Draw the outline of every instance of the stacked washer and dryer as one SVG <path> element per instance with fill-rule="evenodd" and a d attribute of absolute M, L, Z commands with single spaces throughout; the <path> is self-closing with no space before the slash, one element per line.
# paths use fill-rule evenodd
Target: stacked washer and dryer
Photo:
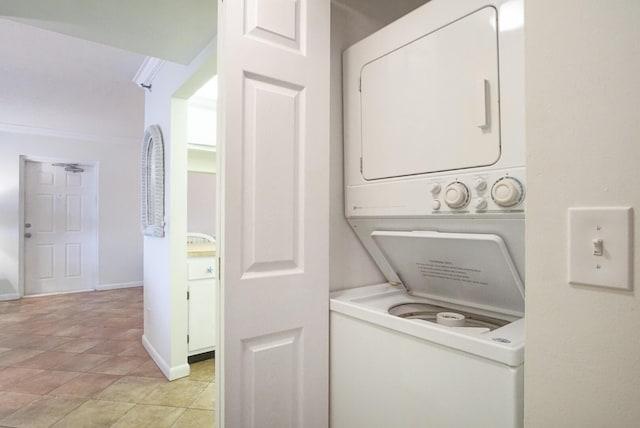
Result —
<path fill-rule="evenodd" d="M 384 276 L 387 282 L 332 293 L 331 304 L 331 428 L 380 427 L 517 427 L 523 425 L 524 308 L 524 244 L 525 176 L 523 18 L 522 1 L 433 0 L 346 50 L 343 56 L 346 218 Z"/>

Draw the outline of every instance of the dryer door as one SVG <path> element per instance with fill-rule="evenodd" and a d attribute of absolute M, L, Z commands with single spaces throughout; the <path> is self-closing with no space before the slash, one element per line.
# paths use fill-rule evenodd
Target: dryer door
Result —
<path fill-rule="evenodd" d="M 372 180 L 491 165 L 500 158 L 500 149 L 497 13 L 493 7 L 487 7 L 451 23 L 366 64 L 361 71 L 362 159 L 362 173 L 365 180 Z"/>

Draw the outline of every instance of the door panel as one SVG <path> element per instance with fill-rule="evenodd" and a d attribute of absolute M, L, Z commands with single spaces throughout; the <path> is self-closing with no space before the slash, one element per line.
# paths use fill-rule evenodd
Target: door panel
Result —
<path fill-rule="evenodd" d="M 82 200 L 81 196 L 77 195 L 67 195 L 66 212 L 66 232 L 80 232 L 82 223 Z"/>
<path fill-rule="evenodd" d="M 81 251 L 82 247 L 81 244 L 76 243 L 76 244 L 67 243 L 65 246 L 66 251 L 65 258 L 65 277 L 67 278 L 80 277 L 82 273 L 82 268 Z"/>
<path fill-rule="evenodd" d="M 95 289 L 96 239 L 96 197 L 94 168 L 85 166 L 83 172 L 76 173 L 65 171 L 64 166 L 56 166 L 46 162 L 25 161 L 25 209 L 24 268 L 25 275 L 24 294 L 29 295 Z"/>
<path fill-rule="evenodd" d="M 245 418 L 242 425 L 247 427 L 260 426 L 291 428 L 305 426 L 302 421 L 302 413 L 304 409 L 303 396 L 303 382 L 304 376 L 302 371 L 303 353 L 302 336 L 303 328 L 274 333 L 249 339 L 243 341 L 243 351 L 244 365 L 247 369 L 244 377 L 243 396 L 248 397 L 257 397 L 257 400 L 245 400 L 243 411 Z M 277 377 L 265 376 L 269 372 L 278 373 Z M 275 395 L 272 391 L 279 391 Z"/>
<path fill-rule="evenodd" d="M 53 195 L 49 194 L 37 194 L 32 196 L 36 199 L 35 206 L 39 221 L 35 225 L 36 231 L 42 233 L 50 233 L 54 231 L 54 220 L 55 216 L 54 211 L 54 202 Z"/>
<path fill-rule="evenodd" d="M 240 427 L 326 427 L 328 423 L 328 206 L 329 88 L 329 1 L 251 0 L 244 2 L 219 2 L 219 58 L 220 110 L 219 147 L 221 206 L 219 250 L 221 259 L 221 348 L 217 351 L 219 408 L 217 412 L 219 426 Z"/>
<path fill-rule="evenodd" d="M 245 232 L 243 245 L 244 275 L 257 276 L 275 271 L 297 270 L 301 261 L 299 240 L 301 236 L 299 228 L 300 195 L 299 176 L 301 160 L 299 146 L 301 140 L 298 127 L 300 120 L 300 88 L 281 82 L 272 81 L 256 76 L 245 76 L 244 85 L 246 118 L 245 123 L 244 153 L 243 226 Z"/>
<path fill-rule="evenodd" d="M 38 261 L 37 269 L 35 277 L 42 280 L 47 279 L 53 279 L 54 273 L 54 246 L 49 244 L 40 244 L 36 247 L 37 255 L 37 263 Z M 28 267 L 29 271 L 34 267 Z"/>

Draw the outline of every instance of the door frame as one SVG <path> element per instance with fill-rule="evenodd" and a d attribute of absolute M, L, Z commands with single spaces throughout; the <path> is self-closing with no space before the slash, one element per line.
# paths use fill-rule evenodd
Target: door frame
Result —
<path fill-rule="evenodd" d="M 170 173 L 165 186 L 169 193 L 168 209 L 166 215 L 172 225 L 168 230 L 169 248 L 170 284 L 184 284 L 184 288 L 181 286 L 175 287 L 179 295 L 184 296 L 180 304 L 186 306 L 185 317 L 171 317 L 171 328 L 184 333 L 182 337 L 186 338 L 189 331 L 189 310 L 186 295 L 188 291 L 186 237 L 188 230 L 187 192 L 189 167 L 188 162 L 188 100 L 205 84 L 218 73 L 217 68 L 217 50 L 204 57 L 203 61 L 169 96 L 170 104 L 169 156 L 164 159 L 169 166 Z M 189 368 L 188 358 L 189 354 L 188 345 L 186 341 L 179 346 L 183 347 L 184 352 L 178 350 L 181 359 L 184 354 L 184 361 Z M 176 372 L 174 379 L 183 377 L 188 378 L 190 370 Z M 219 349 L 219 341 L 216 329 L 216 351 Z M 219 204 L 216 204 L 216 217 L 219 217 Z M 216 294 L 220 284 L 216 278 Z M 218 315 L 216 315 L 216 328 L 219 322 Z M 175 351 L 176 345 L 172 344 L 171 349 Z M 219 162 L 216 158 L 216 170 Z M 216 299 L 211 304 L 218 304 Z"/>
<path fill-rule="evenodd" d="M 97 289 L 99 273 L 99 200 L 99 162 L 94 160 L 92 161 L 73 161 L 68 159 L 26 155 L 19 155 L 19 184 L 18 235 L 19 239 L 18 258 L 18 293 L 20 298 L 25 297 L 25 239 L 24 234 L 26 195 L 26 165 L 27 161 L 46 163 L 79 163 L 91 166 L 94 172 L 95 217 L 94 237 L 95 241 L 95 249 L 93 263 L 95 267 L 91 276 L 91 282 L 93 290 Z M 57 294 L 75 293 L 80 291 L 72 291 L 70 292 L 54 293 Z"/>

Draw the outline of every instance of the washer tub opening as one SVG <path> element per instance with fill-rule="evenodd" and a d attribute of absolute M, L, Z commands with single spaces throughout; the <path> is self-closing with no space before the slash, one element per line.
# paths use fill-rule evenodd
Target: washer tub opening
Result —
<path fill-rule="evenodd" d="M 453 312 L 464 316 L 464 324 L 460 327 L 475 327 L 486 328 L 493 330 L 510 323 L 508 321 L 490 317 L 452 309 L 425 303 L 402 303 L 390 307 L 388 311 L 389 314 L 403 318 L 420 320 L 435 323 L 437 323 L 437 317 L 438 313 L 447 312 Z"/>

